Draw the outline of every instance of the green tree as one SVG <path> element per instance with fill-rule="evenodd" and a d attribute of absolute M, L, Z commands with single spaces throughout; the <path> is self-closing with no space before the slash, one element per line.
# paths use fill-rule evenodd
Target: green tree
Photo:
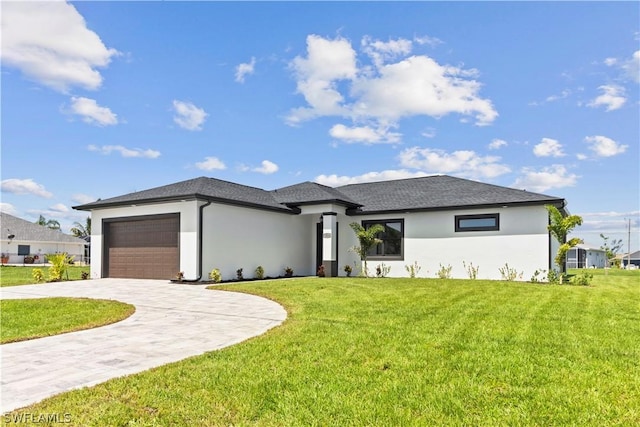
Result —
<path fill-rule="evenodd" d="M 582 242 L 582 240 L 578 238 L 573 238 L 567 241 L 568 234 L 577 226 L 582 225 L 582 217 L 575 215 L 570 215 L 564 216 L 554 205 L 545 205 L 545 207 L 549 213 L 550 224 L 548 225 L 548 229 L 552 235 L 556 238 L 560 245 L 554 261 L 561 269 L 560 282 L 562 283 L 563 277 L 566 272 L 566 266 L 565 264 L 567 252 L 573 247 Z"/>
<path fill-rule="evenodd" d="M 621 239 L 613 239 L 609 245 L 609 237 L 601 233 L 600 236 L 603 240 L 603 244 L 600 248 L 604 250 L 606 254 L 607 258 L 609 262 L 615 258 L 617 254 L 622 248 L 623 244 Z"/>
<path fill-rule="evenodd" d="M 74 226 L 70 230 L 72 234 L 76 237 L 83 238 L 91 235 L 91 216 L 87 217 L 84 225 L 78 222 L 74 222 Z"/>
<path fill-rule="evenodd" d="M 368 278 L 367 256 L 370 249 L 383 241 L 377 237 L 378 234 L 384 232 L 385 229 L 383 225 L 379 224 L 375 224 L 370 227 L 365 229 L 362 225 L 356 222 L 349 224 L 354 231 L 359 242 L 359 246 L 352 247 L 352 250 L 358 254 L 364 262 L 364 268 L 363 275 Z"/>
<path fill-rule="evenodd" d="M 60 224 L 57 220 L 53 219 L 51 219 L 47 220 L 43 215 L 40 215 L 38 220 L 35 223 L 42 226 L 55 230 L 59 230 L 61 229 Z"/>

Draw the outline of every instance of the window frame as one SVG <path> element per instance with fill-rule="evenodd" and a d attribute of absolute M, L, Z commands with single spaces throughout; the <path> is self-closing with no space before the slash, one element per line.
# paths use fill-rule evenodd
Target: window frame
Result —
<path fill-rule="evenodd" d="M 367 229 L 367 227 L 375 224 L 379 224 L 383 225 L 386 229 L 388 223 L 400 223 L 400 254 L 386 255 L 388 254 L 381 254 L 367 255 L 367 260 L 404 260 L 404 245 L 405 235 L 404 237 L 405 229 L 404 225 L 405 221 L 404 218 L 398 218 L 394 219 L 366 220 L 361 220 L 361 224 L 363 228 Z M 384 252 L 385 247 L 383 238 L 383 243 L 381 243 Z"/>
<path fill-rule="evenodd" d="M 455 216 L 455 232 L 467 232 L 490 231 L 500 231 L 500 213 L 488 213 L 486 214 L 456 215 Z M 476 219 L 495 219 L 495 225 L 489 226 L 477 226 L 467 227 L 461 226 L 461 221 L 468 220 L 473 220 Z"/>
<path fill-rule="evenodd" d="M 18 245 L 17 252 L 18 250 L 17 255 L 22 256 L 29 256 L 31 252 L 31 245 Z"/>

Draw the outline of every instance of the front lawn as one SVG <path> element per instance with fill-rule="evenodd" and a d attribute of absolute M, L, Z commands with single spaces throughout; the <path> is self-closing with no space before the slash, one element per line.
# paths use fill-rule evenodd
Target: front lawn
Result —
<path fill-rule="evenodd" d="M 33 277 L 33 271 L 36 267 L 43 271 L 45 280 L 49 278 L 48 266 L 27 267 L 25 266 L 5 266 L 0 266 L 0 287 L 7 286 L 12 286 L 36 283 Z M 68 269 L 69 280 L 81 280 L 83 272 L 90 273 L 90 266 L 70 266 Z M 66 281 L 66 274 L 64 278 Z"/>
<path fill-rule="evenodd" d="M 36 299 L 0 300 L 0 343 L 20 341 L 102 326 L 122 320 L 134 313 L 135 307 L 129 304 L 114 301 L 80 298 L 39 298 Z"/>
<path fill-rule="evenodd" d="M 327 279 L 313 278 L 232 284 L 221 288 L 266 296 L 283 304 L 290 315 L 285 323 L 263 335 L 232 347 L 45 400 L 19 412 L 71 414 L 71 425 L 199 425 L 322 426 L 491 425 L 519 426 L 562 425 L 599 426 L 640 424 L 640 274 L 617 274 L 612 270 L 605 276 L 597 275 L 590 287 L 504 282 L 430 279 Z"/>

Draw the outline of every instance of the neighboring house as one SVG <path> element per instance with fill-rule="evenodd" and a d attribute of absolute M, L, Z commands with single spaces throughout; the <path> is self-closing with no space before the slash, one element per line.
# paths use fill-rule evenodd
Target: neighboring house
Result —
<path fill-rule="evenodd" d="M 206 280 L 210 271 L 217 267 L 225 280 L 236 278 L 236 269 L 243 268 L 244 278 L 251 278 L 256 266 L 263 266 L 266 276 L 278 277 L 290 266 L 296 275 L 315 275 L 318 267 L 323 264 L 327 276 L 344 275 L 344 265 L 356 266 L 352 274 L 356 275 L 362 263 L 351 249 L 359 243 L 349 224 L 356 221 L 365 227 L 375 224 L 385 225 L 382 241 L 367 258 L 371 274 L 380 263 L 391 268 L 389 277 L 409 276 L 404 266 L 417 262 L 421 269 L 419 276 L 434 277 L 441 266 L 452 265 L 452 277 L 468 278 L 463 262 L 479 268 L 478 278 L 501 279 L 499 269 L 508 264 L 528 280 L 536 270 L 550 270 L 559 244 L 550 235 L 547 229 L 549 218 L 544 205 L 553 204 L 564 212 L 565 199 L 447 176 L 429 177 L 346 185 L 333 188 L 310 182 L 306 182 L 270 191 L 211 178 L 203 177 L 81 205 L 73 208 L 92 212 L 92 277 L 151 278 L 170 279 L 182 271 L 186 280 Z"/>
<path fill-rule="evenodd" d="M 67 253 L 73 257 L 75 261 L 83 261 L 86 242 L 82 239 L 65 234 L 58 230 L 53 230 L 41 225 L 1 212 L 1 228 L 0 243 L 2 256 L 9 258 L 2 260 L 9 264 L 21 264 L 28 263 L 41 264 L 45 262 L 44 255 L 48 253 Z"/>
<path fill-rule="evenodd" d="M 629 264 L 632 265 L 636 266 L 636 268 L 640 267 L 640 251 L 637 251 L 630 254 L 620 254 L 616 255 L 616 258 L 621 260 L 621 264 L 619 265 L 623 268 L 626 268 Z"/>
<path fill-rule="evenodd" d="M 583 244 L 579 244 L 567 251 L 567 259 L 566 264 L 567 268 L 604 268 L 608 266 L 606 251 L 602 249 Z"/>

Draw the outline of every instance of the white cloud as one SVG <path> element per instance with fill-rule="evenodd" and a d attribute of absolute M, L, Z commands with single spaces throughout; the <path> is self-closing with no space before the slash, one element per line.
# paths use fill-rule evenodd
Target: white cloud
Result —
<path fill-rule="evenodd" d="M 261 173 L 264 174 L 272 174 L 278 171 L 279 169 L 278 165 L 268 160 L 264 160 L 261 162 L 261 166 L 253 169 L 251 169 L 255 172 Z"/>
<path fill-rule="evenodd" d="M 256 62 L 255 57 L 252 57 L 250 63 L 242 63 L 237 66 L 235 76 L 235 81 L 243 84 L 245 80 L 245 76 L 253 74 Z"/>
<path fill-rule="evenodd" d="M 82 116 L 82 120 L 87 123 L 101 126 L 114 125 L 118 123 L 117 115 L 111 112 L 110 108 L 99 106 L 95 100 L 83 97 L 71 97 L 71 113 Z"/>
<path fill-rule="evenodd" d="M 452 174 L 466 177 L 479 178 L 493 178 L 511 171 L 509 167 L 498 162 L 502 159 L 497 156 L 481 156 L 473 151 L 467 150 L 460 150 L 449 153 L 443 150 L 427 148 L 412 147 L 404 150 L 400 153 L 399 158 L 401 166 L 407 168 L 418 169 L 431 174 L 437 173 Z"/>
<path fill-rule="evenodd" d="M 425 36 L 416 36 L 418 37 L 414 37 L 414 41 L 420 45 L 430 45 L 428 46 L 434 47 L 443 43 L 445 43 L 443 41 L 435 37 Z"/>
<path fill-rule="evenodd" d="M 545 102 L 553 102 L 558 100 L 567 98 L 571 93 L 571 91 L 567 89 L 564 89 L 561 93 L 556 95 L 552 95 L 546 98 Z"/>
<path fill-rule="evenodd" d="M 604 60 L 605 65 L 610 66 L 616 65 L 618 62 L 617 58 L 609 57 Z"/>
<path fill-rule="evenodd" d="M 522 174 L 511 186 L 515 188 L 523 189 L 534 192 L 543 192 L 550 189 L 575 186 L 579 176 L 569 173 L 565 166 L 561 165 L 553 165 L 548 167 L 545 167 L 538 171 L 531 168 L 522 168 Z"/>
<path fill-rule="evenodd" d="M 73 201 L 82 204 L 86 204 L 97 200 L 97 197 L 92 196 L 80 193 L 79 193 L 71 195 L 71 200 Z"/>
<path fill-rule="evenodd" d="M 18 210 L 11 204 L 3 202 L 1 202 L 0 205 L 0 211 L 11 215 L 16 216 L 18 215 Z"/>
<path fill-rule="evenodd" d="M 370 56 L 375 65 L 378 67 L 382 66 L 386 62 L 401 56 L 407 56 L 412 50 L 412 42 L 402 38 L 385 42 L 378 40 L 374 40 L 367 36 L 362 39 L 361 44 L 365 53 Z"/>
<path fill-rule="evenodd" d="M 49 198 L 53 197 L 53 194 L 45 189 L 43 185 L 37 183 L 31 179 L 6 179 L 1 182 L 1 191 L 21 195 L 25 195 L 29 194 L 45 198 Z"/>
<path fill-rule="evenodd" d="M 347 143 L 358 143 L 360 142 L 365 144 L 388 143 L 399 143 L 401 136 L 399 133 L 390 132 L 388 128 L 382 128 L 374 129 L 368 126 L 354 127 L 348 127 L 342 124 L 336 124 L 330 129 L 329 134 L 334 138 L 339 139 Z"/>
<path fill-rule="evenodd" d="M 216 157 L 205 157 L 205 160 L 202 162 L 198 162 L 195 164 L 198 169 L 210 171 L 213 170 L 222 170 L 226 169 L 226 165 L 220 160 Z"/>
<path fill-rule="evenodd" d="M 428 176 L 429 174 L 422 172 L 414 172 L 403 169 L 399 170 L 387 170 L 379 172 L 371 172 L 356 176 L 339 176 L 335 174 L 329 175 L 320 175 L 315 178 L 314 181 L 320 184 L 335 187 L 350 184 L 369 182 L 374 182 L 392 180 Z"/>
<path fill-rule="evenodd" d="M 640 49 L 632 54 L 631 58 L 623 63 L 622 68 L 626 73 L 629 78 L 636 83 L 640 83 Z"/>
<path fill-rule="evenodd" d="M 443 66 L 427 56 L 412 56 L 399 62 L 385 65 L 378 70 L 379 75 L 369 78 L 361 78 L 354 82 L 351 93 L 357 98 L 352 111 L 359 117 L 367 117 L 387 121 L 396 121 L 404 117 L 423 115 L 438 118 L 454 112 L 465 116 L 475 116 L 477 125 L 487 125 L 494 121 L 498 115 L 492 105 L 491 101 L 477 97 L 481 84 L 474 80 L 464 78 L 473 72 L 450 66 Z"/>
<path fill-rule="evenodd" d="M 438 118 L 454 113 L 467 117 L 474 117 L 477 125 L 487 125 L 493 122 L 498 115 L 490 100 L 481 98 L 478 94 L 482 84 L 473 79 L 478 76 L 477 70 L 439 64 L 430 57 L 422 55 L 407 56 L 411 53 L 412 42 L 404 39 L 391 40 L 386 42 L 364 37 L 361 44 L 363 52 L 372 58 L 373 66 L 358 61 L 357 54 L 348 40 L 341 38 L 330 40 L 311 34 L 307 39 L 307 57 L 298 56 L 290 64 L 297 80 L 297 91 L 304 96 L 307 105 L 291 110 L 286 120 L 291 125 L 297 125 L 304 121 L 324 116 L 337 116 L 353 120 L 352 129 L 362 128 L 361 123 L 369 123 L 369 129 L 396 127 L 401 118 L 421 115 Z M 370 143 L 371 137 L 361 139 Z"/>
<path fill-rule="evenodd" d="M 493 139 L 489 145 L 488 146 L 489 149 L 492 150 L 497 150 L 508 145 L 507 141 L 500 139 Z"/>
<path fill-rule="evenodd" d="M 61 213 L 64 213 L 69 212 L 69 208 L 65 205 L 61 203 L 59 203 L 50 207 L 50 210 L 53 211 Z"/>
<path fill-rule="evenodd" d="M 597 97 L 587 104 L 590 107 L 596 108 L 602 106 L 606 107 L 606 111 L 613 111 L 622 107 L 626 103 L 625 90 L 623 87 L 616 85 L 603 85 L 598 88 L 604 93 Z"/>
<path fill-rule="evenodd" d="M 90 145 L 86 148 L 90 151 L 98 152 L 104 155 L 108 155 L 114 152 L 120 153 L 122 157 L 129 158 L 146 158 L 153 159 L 158 158 L 161 154 L 160 152 L 155 150 L 149 149 L 145 150 L 137 148 L 132 149 L 119 145 L 107 145 L 99 147 L 94 145 Z"/>
<path fill-rule="evenodd" d="M 576 154 L 577 159 L 580 160 L 584 160 L 588 159 L 588 156 L 582 153 L 577 153 L 579 154 Z"/>
<path fill-rule="evenodd" d="M 2 63 L 19 69 L 28 78 L 61 92 L 66 93 L 70 88 L 75 86 L 94 90 L 100 87 L 103 79 L 97 68 L 107 66 L 113 57 L 119 54 L 116 50 L 107 48 L 96 33 L 87 28 L 85 20 L 77 11 L 72 4 L 61 1 L 35 2 L 28 1 L 2 2 Z"/>
<path fill-rule="evenodd" d="M 599 135 L 595 136 L 589 136 L 585 138 L 585 142 L 589 145 L 589 149 L 595 153 L 599 157 L 609 157 L 624 153 L 629 146 L 620 144 L 613 140 L 607 137 Z"/>
<path fill-rule="evenodd" d="M 175 100 L 173 102 L 173 107 L 176 114 L 174 117 L 174 122 L 184 129 L 193 131 L 198 130 L 202 130 L 202 125 L 208 115 L 203 109 L 196 107 L 193 103 Z"/>
<path fill-rule="evenodd" d="M 548 138 L 542 138 L 541 143 L 534 145 L 533 153 L 538 157 L 559 157 L 566 156 L 562 149 L 562 145 L 556 140 Z"/>
<path fill-rule="evenodd" d="M 296 74 L 297 82 L 297 92 L 303 95 L 310 108 L 303 107 L 294 109 L 287 118 L 287 122 L 293 125 L 302 121 L 325 115 L 342 115 L 345 111 L 341 105 L 343 97 L 337 89 L 336 81 L 355 78 L 357 73 L 356 60 L 356 54 L 348 40 L 341 38 L 333 40 L 325 39 L 316 35 L 308 35 L 307 40 L 307 57 L 303 58 L 299 56 L 294 59 L 290 65 Z"/>

